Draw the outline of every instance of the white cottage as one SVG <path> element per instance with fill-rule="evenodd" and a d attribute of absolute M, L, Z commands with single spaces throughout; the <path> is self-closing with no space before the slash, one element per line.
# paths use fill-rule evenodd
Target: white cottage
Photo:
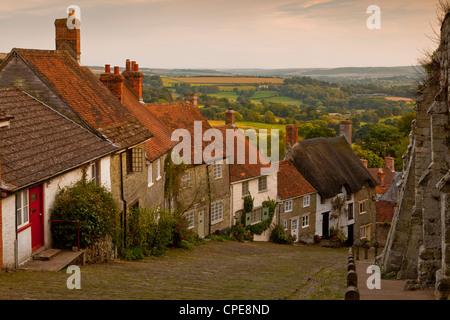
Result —
<path fill-rule="evenodd" d="M 8 120 L 7 125 L 0 127 L 1 190 L 0 241 L 0 268 L 16 268 L 31 259 L 36 251 L 51 247 L 50 214 L 54 204 L 55 197 L 60 189 L 73 184 L 82 178 L 84 171 L 87 178 L 111 190 L 110 157 L 117 149 L 113 144 L 93 134 L 24 92 L 15 88 L 0 89 L 0 113 L 6 116 Z"/>

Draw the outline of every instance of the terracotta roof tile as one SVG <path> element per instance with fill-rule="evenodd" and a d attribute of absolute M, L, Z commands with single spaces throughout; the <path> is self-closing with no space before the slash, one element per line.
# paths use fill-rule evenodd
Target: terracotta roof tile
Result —
<path fill-rule="evenodd" d="M 214 127 L 220 130 L 224 138 L 224 148 L 225 158 L 232 156 L 227 154 L 226 145 L 226 130 L 233 130 L 233 132 L 236 136 L 234 147 L 234 164 L 230 164 L 230 181 L 235 182 L 258 177 L 262 175 L 262 168 L 270 168 L 270 164 L 266 164 L 268 161 L 265 157 L 263 162 L 261 160 L 263 156 L 242 132 L 241 130 L 230 125 Z M 256 163 L 249 158 L 250 151 L 257 155 Z M 241 154 L 245 154 L 244 164 L 239 164 L 238 157 Z M 238 139 L 244 140 L 244 144 L 239 144 Z M 239 146 L 244 145 L 245 150 Z"/>
<path fill-rule="evenodd" d="M 194 135 L 194 122 L 201 122 L 202 126 L 202 137 L 206 130 L 211 129 L 211 127 L 207 121 L 196 107 L 189 103 L 181 102 L 173 102 L 169 103 L 150 103 L 146 104 L 147 107 L 154 116 L 167 127 L 170 132 L 170 137 L 174 131 L 178 129 L 185 129 L 191 134 L 191 163 L 195 165 L 195 155 L 196 149 L 194 146 L 195 142 Z M 202 152 L 210 143 L 202 140 Z M 222 156 L 216 155 L 220 158 Z M 174 142 L 178 144 L 178 141 Z"/>
<path fill-rule="evenodd" d="M 152 162 L 157 159 L 170 150 L 178 143 L 171 140 L 171 132 L 166 125 L 155 116 L 146 105 L 140 103 L 137 97 L 126 86 L 124 89 L 124 101 L 123 103 L 134 115 L 153 135 L 153 136 L 150 140 L 146 142 L 146 151 L 147 159 Z"/>
<path fill-rule="evenodd" d="M 116 151 L 117 147 L 76 124 L 18 89 L 12 88 L 0 89 L 0 111 L 14 117 L 10 122 L 10 127 L 0 128 L 0 136 L 1 177 L 3 182 L 14 189 L 23 187 L 35 183 L 102 156 Z"/>
<path fill-rule="evenodd" d="M 121 147 L 129 147 L 146 140 L 152 136 L 149 132 L 118 100 L 100 81 L 87 67 L 80 66 L 66 51 L 22 49 L 12 49 L 17 52 L 44 81 L 63 99 L 68 106 L 72 109 L 94 129 L 102 134 L 108 139 Z"/>
<path fill-rule="evenodd" d="M 380 200 L 376 202 L 376 222 L 392 222 L 393 217 L 395 209 L 396 203 L 385 201 Z"/>
<path fill-rule="evenodd" d="M 293 198 L 317 191 L 299 172 L 296 168 L 291 160 L 288 159 L 280 161 L 279 166 L 279 170 L 277 176 L 277 180 L 278 194 L 282 199 L 286 199 Z"/>

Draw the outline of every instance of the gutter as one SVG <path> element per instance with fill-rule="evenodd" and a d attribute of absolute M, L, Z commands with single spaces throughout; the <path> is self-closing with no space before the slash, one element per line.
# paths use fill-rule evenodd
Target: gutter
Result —
<path fill-rule="evenodd" d="M 121 200 L 123 203 L 123 210 L 121 220 L 122 218 L 122 226 L 123 234 L 122 249 L 126 248 L 125 247 L 126 231 L 126 217 L 127 203 L 124 197 L 124 191 L 123 170 L 123 157 L 122 155 L 127 152 L 125 151 L 120 153 L 119 152 L 120 162 L 120 188 Z"/>

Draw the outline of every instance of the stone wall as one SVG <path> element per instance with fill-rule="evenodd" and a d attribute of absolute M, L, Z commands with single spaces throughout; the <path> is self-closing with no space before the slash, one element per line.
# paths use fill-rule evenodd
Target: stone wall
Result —
<path fill-rule="evenodd" d="M 449 61 L 450 20 L 448 13 L 441 28 L 441 44 L 427 67 L 429 72 L 427 80 L 419 89 L 415 107 L 416 118 L 413 123 L 408 151 L 404 158 L 404 166 L 399 191 L 399 202 L 395 212 L 391 229 L 383 252 L 379 260 L 383 272 L 395 274 L 400 279 L 414 279 L 408 282 L 411 288 L 422 288 L 432 285 L 436 286 L 436 295 L 439 299 L 448 297 L 450 291 L 449 268 L 450 223 L 448 215 L 448 201 L 450 173 L 449 100 L 450 102 L 448 69 Z"/>

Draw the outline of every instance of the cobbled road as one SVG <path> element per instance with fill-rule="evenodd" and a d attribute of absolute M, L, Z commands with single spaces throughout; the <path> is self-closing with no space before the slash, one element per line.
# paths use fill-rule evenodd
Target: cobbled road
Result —
<path fill-rule="evenodd" d="M 81 266 L 81 289 L 68 289 L 66 283 L 70 275 L 64 270 L 57 272 L 29 271 L 20 270 L 0 272 L 0 299 L 7 300 L 29 299 L 50 300 L 116 300 L 120 299 L 145 300 L 253 300 L 342 299 L 345 289 L 345 279 L 348 248 L 336 249 L 326 248 L 315 245 L 282 245 L 271 243 L 248 242 L 248 243 L 210 241 L 191 250 L 181 249 L 171 249 L 164 257 L 153 257 L 133 262 L 116 260 L 109 263 Z"/>

